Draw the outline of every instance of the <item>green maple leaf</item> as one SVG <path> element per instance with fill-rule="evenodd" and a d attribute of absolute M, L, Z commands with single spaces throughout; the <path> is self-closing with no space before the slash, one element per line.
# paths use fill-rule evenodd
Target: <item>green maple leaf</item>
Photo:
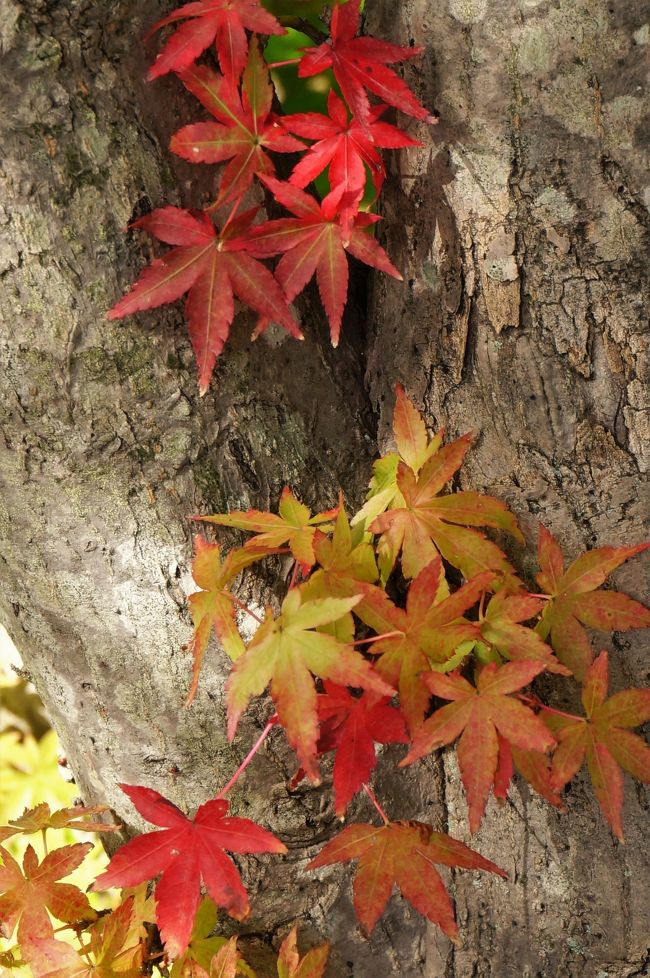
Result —
<path fill-rule="evenodd" d="M 306 573 L 315 563 L 313 544 L 317 527 L 328 533 L 332 528 L 331 520 L 338 514 L 336 508 L 312 516 L 308 508 L 303 504 L 285 487 L 282 493 L 278 509 L 279 515 L 254 509 L 200 517 L 204 521 L 256 533 L 254 537 L 247 541 L 245 547 L 266 548 L 273 551 L 287 543 L 292 554 Z"/>
<path fill-rule="evenodd" d="M 352 530 L 341 498 L 339 504 L 339 511 L 331 538 L 318 530 L 314 538 L 314 550 L 318 567 L 302 587 L 304 600 L 314 600 L 329 597 L 345 598 L 357 595 L 359 582 L 368 583 L 376 581 L 379 575 L 373 548 L 365 539 L 363 527 L 359 526 Z M 321 626 L 319 630 L 332 634 L 343 642 L 350 643 L 354 640 L 355 626 L 352 614 L 349 612 L 336 622 Z"/>
<path fill-rule="evenodd" d="M 293 588 L 285 598 L 280 615 L 276 619 L 269 608 L 265 620 L 252 639 L 246 651 L 236 662 L 227 684 L 228 726 L 229 738 L 233 740 L 239 719 L 252 697 L 261 694 L 271 683 L 271 694 L 280 720 L 304 770 L 314 783 L 319 783 L 316 759 L 318 734 L 317 697 L 313 676 L 331 680 L 341 685 L 370 689 L 386 696 L 394 692 L 373 670 L 363 656 L 331 635 L 315 631 L 318 627 L 337 621 L 359 603 L 360 596 L 303 601 L 301 588 Z"/>

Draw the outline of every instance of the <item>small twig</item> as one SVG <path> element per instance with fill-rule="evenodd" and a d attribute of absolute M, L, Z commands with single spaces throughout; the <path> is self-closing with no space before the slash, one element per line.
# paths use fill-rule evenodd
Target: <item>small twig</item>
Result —
<path fill-rule="evenodd" d="M 284 67 L 286 66 L 299 64 L 302 58 L 295 58 L 283 61 L 268 63 L 267 66 L 270 69 L 274 69 Z"/>

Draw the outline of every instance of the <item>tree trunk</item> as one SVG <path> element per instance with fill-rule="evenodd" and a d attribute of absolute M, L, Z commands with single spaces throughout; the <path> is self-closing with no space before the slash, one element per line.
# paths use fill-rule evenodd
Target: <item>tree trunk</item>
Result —
<path fill-rule="evenodd" d="M 136 216 L 166 202 L 200 206 L 215 174 L 173 159 L 165 148 L 170 132 L 191 115 L 176 80 L 142 81 L 154 47 L 139 40 L 161 10 L 155 0 L 2 0 L 0 23 L 2 66 L 0 253 L 2 344 L 0 559 L 2 614 L 58 730 L 85 802 L 108 802 L 131 829 L 143 828 L 116 783 L 145 783 L 192 811 L 227 780 L 269 714 L 266 701 L 251 712 L 232 747 L 225 738 L 223 691 L 228 661 L 213 647 L 193 707 L 183 709 L 190 668 L 185 597 L 190 586 L 191 514 L 275 504 L 284 483 L 315 508 L 333 504 L 340 485 L 353 504 L 360 501 L 376 448 L 388 446 L 394 382 L 401 380 L 433 426 L 480 433 L 463 475 L 464 484 L 502 497 L 517 514 L 532 549 L 540 520 L 558 536 L 570 558 L 588 546 L 639 542 L 643 531 L 642 477 L 648 466 L 647 341 L 642 304 L 648 292 L 647 102 L 643 102 L 650 34 L 643 0 L 607 4 L 598 0 L 371 0 L 367 30 L 397 43 L 423 45 L 426 53 L 406 73 L 427 104 L 440 112 L 440 126 L 417 130 L 424 145 L 394 157 L 383 201 L 386 248 L 405 274 L 405 284 L 356 273 L 340 349 L 330 349 L 316 295 L 303 301 L 304 345 L 270 336 L 251 346 L 249 319 L 240 314 L 208 395 L 199 401 L 193 359 L 178 307 L 108 324 L 103 315 L 149 256 L 149 241 L 121 230 Z M 452 880 L 463 944 L 456 949 L 396 895 L 369 943 L 360 937 L 353 916 L 348 868 L 304 875 L 302 866 L 339 827 L 327 788 L 285 789 L 294 763 L 279 734 L 272 737 L 232 796 L 236 809 L 268 826 L 289 845 L 289 857 L 241 862 L 254 895 L 252 916 L 244 928 L 251 948 L 275 941 L 294 917 L 306 921 L 306 938 L 333 940 L 332 978 L 633 977 L 648 969 L 647 851 L 643 829 L 647 805 L 640 787 L 626 783 L 625 848 L 613 840 L 583 779 L 568 793 L 568 814 L 558 813 L 517 782 L 506 807 L 491 806 L 473 846 L 509 871 L 508 882 L 462 872 Z M 451 753 L 396 774 L 393 748 L 382 753 L 377 784 L 390 816 L 426 820 L 468 842 L 465 805 Z M 612 639 L 612 687 L 644 683 L 641 639 Z M 642 599 L 637 561 L 616 574 L 619 587 Z M 244 588 L 260 602 L 273 583 L 250 577 Z M 534 560 L 517 549 L 511 556 L 532 579 Z M 549 695 L 569 704 L 563 685 L 548 681 Z M 363 799 L 350 816 L 372 817 Z"/>

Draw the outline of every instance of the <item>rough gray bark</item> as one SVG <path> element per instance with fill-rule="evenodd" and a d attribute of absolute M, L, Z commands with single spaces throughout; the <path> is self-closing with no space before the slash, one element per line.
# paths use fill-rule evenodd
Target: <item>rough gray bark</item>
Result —
<path fill-rule="evenodd" d="M 463 476 L 466 484 L 502 496 L 515 510 L 532 544 L 539 519 L 557 534 L 571 557 L 587 546 L 641 540 L 648 428 L 645 298 L 648 293 L 647 60 L 650 26 L 643 0 L 607 4 L 599 0 L 373 0 L 368 11 L 373 34 L 427 48 L 420 67 L 409 66 L 409 79 L 442 117 L 438 128 L 418 132 L 425 146 L 399 155 L 384 196 L 385 240 L 407 283 L 373 280 L 367 309 L 364 277 L 357 278 L 340 350 L 330 351 L 317 301 L 302 306 L 307 342 L 247 341 L 250 323 L 241 315 L 210 392 L 199 401 L 190 349 L 176 308 L 110 325 L 103 314 L 149 255 L 149 243 L 120 229 L 152 205 L 202 202 L 196 170 L 170 159 L 164 145 L 186 108 L 174 80 L 145 86 L 141 32 L 160 10 L 157 2 L 2 0 L 0 23 L 2 70 L 0 254 L 2 343 L 0 562 L 2 616 L 37 683 L 87 801 L 107 801 L 132 828 L 140 826 L 115 782 L 148 783 L 190 810 L 214 792 L 241 759 L 266 713 L 262 703 L 230 747 L 225 739 L 222 695 L 227 663 L 212 649 L 195 705 L 182 709 L 188 678 L 186 592 L 189 586 L 190 514 L 274 503 L 286 482 L 313 507 L 332 504 L 339 486 L 359 500 L 377 440 L 386 447 L 394 382 L 401 379 L 431 420 L 455 433 L 474 427 L 481 433 Z M 327 790 L 304 787 L 290 796 L 284 785 L 293 765 L 278 735 L 259 756 L 233 802 L 281 836 L 291 850 L 287 860 L 248 859 L 243 868 L 254 895 L 250 942 L 272 941 L 295 916 L 306 919 L 306 937 L 334 940 L 333 976 L 427 978 L 631 977 L 648 969 L 647 849 L 643 832 L 647 806 L 641 788 L 626 784 L 626 847 L 614 843 L 583 780 L 569 792 L 569 815 L 558 814 L 519 784 L 505 809 L 492 805 L 474 846 L 510 872 L 509 882 L 458 873 L 453 883 L 463 943 L 454 949 L 396 896 L 369 944 L 355 930 L 347 870 L 307 876 L 300 867 L 337 828 Z M 419 817 L 466 839 L 465 809 L 451 755 L 394 775 L 388 749 L 380 765 L 380 792 L 392 817 Z M 639 635 L 612 641 L 614 688 L 647 680 Z M 618 574 L 618 585 L 642 598 L 638 561 Z M 531 558 L 517 550 L 513 556 L 527 574 L 534 570 Z M 250 580 L 250 597 L 258 599 L 268 583 Z M 362 800 L 353 815 L 371 815 Z"/>

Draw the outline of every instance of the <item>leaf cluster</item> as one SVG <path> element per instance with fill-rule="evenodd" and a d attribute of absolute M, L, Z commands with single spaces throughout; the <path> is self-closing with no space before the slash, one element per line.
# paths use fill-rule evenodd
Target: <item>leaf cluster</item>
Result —
<path fill-rule="evenodd" d="M 580 555 L 566 567 L 557 540 L 540 527 L 538 592 L 530 593 L 499 544 L 524 539 L 514 517 L 498 499 L 476 492 L 449 491 L 473 439 L 469 434 L 445 443 L 442 431 L 431 437 L 419 412 L 398 385 L 393 426 L 395 450 L 377 461 L 364 507 L 350 516 L 341 496 L 336 507 L 314 514 L 285 487 L 276 514 L 254 509 L 195 517 L 214 527 L 225 526 L 249 534 L 243 544 L 224 555 L 218 543 L 197 534 L 193 571 L 198 590 L 191 596 L 193 669 L 189 682 L 188 707 L 200 688 L 200 676 L 212 631 L 231 662 L 226 694 L 229 739 L 236 738 L 240 718 L 253 699 L 269 693 L 275 709 L 264 731 L 228 783 L 191 818 L 149 787 L 121 785 L 139 812 L 157 828 L 122 845 L 93 888 L 126 887 L 120 906 L 100 917 L 77 887 L 61 881 L 85 858 L 88 844 L 57 848 L 40 861 L 30 845 L 21 865 L 0 845 L 0 922 L 38 978 L 109 978 L 140 973 L 152 954 L 151 932 L 143 924 L 154 919 L 171 978 L 250 975 L 233 941 L 213 936 L 217 906 L 239 921 L 249 914 L 249 898 L 230 853 L 284 853 L 284 842 L 248 819 L 230 815 L 226 795 L 274 728 L 281 727 L 297 758 L 293 787 L 304 777 L 320 785 L 322 755 L 333 754 L 334 811 L 343 819 L 356 793 L 364 790 L 380 818 L 380 824 L 348 824 L 306 867 L 315 871 L 339 862 L 357 861 L 353 903 L 363 931 L 370 935 L 394 889 L 455 941 L 459 937 L 452 904 L 437 865 L 506 874 L 475 851 L 424 822 L 389 819 L 370 787 L 380 744 L 408 745 L 399 766 L 414 764 L 432 751 L 454 745 L 467 801 L 470 833 L 478 830 L 491 793 L 501 803 L 507 796 L 516 769 L 531 787 L 556 807 L 563 807 L 561 792 L 585 763 L 604 817 L 618 838 L 623 839 L 623 771 L 642 781 L 650 781 L 650 748 L 632 730 L 650 718 L 650 690 L 627 689 L 608 697 L 608 653 L 594 657 L 588 630 L 608 631 L 650 626 L 650 612 L 630 597 L 601 587 L 613 570 L 647 546 L 604 547 Z M 237 583 L 252 565 L 282 553 L 293 558 L 293 571 L 286 595 L 259 615 L 240 600 Z M 17 834 L 43 833 L 58 827 L 107 831 L 115 826 L 89 820 L 102 809 L 68 808 L 54 813 L 42 803 L 0 829 L 0 844 Z M 319 978 L 326 964 L 326 945 L 299 959 L 293 931 L 282 946 L 278 967 L 280 978 Z M 583 713 L 573 715 L 541 701 L 530 686 L 544 672 L 579 686 Z M 60 941 L 51 917 L 73 929 L 84 942 L 79 951 Z M 155 879 L 155 911 L 132 889 Z M 211 900 L 200 903 L 202 884 Z M 501 533 L 496 541 L 485 530 Z"/>
<path fill-rule="evenodd" d="M 298 340 L 303 336 L 289 305 L 315 276 L 330 327 L 332 343 L 337 346 L 348 289 L 348 255 L 401 280 L 400 274 L 370 231 L 379 217 L 362 209 L 366 185 L 378 196 L 386 175 L 381 150 L 417 145 L 415 138 L 381 118 L 390 106 L 426 123 L 436 121 L 389 65 L 419 56 L 420 48 L 397 46 L 359 33 L 361 0 L 333 3 L 328 38 L 325 24 L 316 18 L 321 45 L 301 47 L 297 61 L 299 79 L 321 76 L 330 87 L 326 113 L 279 114 L 271 72 L 263 57 L 259 37 L 285 34 L 289 24 L 314 12 L 304 0 L 264 6 L 257 0 L 193 0 L 155 23 L 150 34 L 173 27 L 148 75 L 152 80 L 173 71 L 210 118 L 185 125 L 171 137 L 170 150 L 193 164 L 223 165 L 214 202 L 199 212 L 163 206 L 131 225 L 147 231 L 173 249 L 152 262 L 125 296 L 110 309 L 109 319 L 116 319 L 174 301 L 186 294 L 186 320 L 197 364 L 200 394 L 206 393 L 216 360 L 225 345 L 235 313 L 235 297 L 259 314 L 254 338 L 275 322 Z M 256 223 L 259 206 L 241 211 L 242 202 L 256 180 L 292 216 Z M 273 154 L 301 154 L 287 182 L 277 180 Z M 303 190 L 327 170 L 327 191 L 321 200 Z M 282 255 L 273 272 L 262 261 Z M 220 217 L 218 229 L 213 222 L 212 213 L 224 209 Z M 328 74 L 334 78 L 343 97 L 335 92 Z M 219 71 L 210 53 L 213 44 Z M 368 93 L 381 101 L 371 104 Z"/>
<path fill-rule="evenodd" d="M 485 535 L 484 527 L 524 542 L 514 517 L 498 499 L 476 492 L 448 491 L 473 440 L 470 433 L 445 444 L 442 431 L 430 438 L 422 417 L 398 385 L 393 430 L 396 450 L 377 461 L 365 506 L 350 518 L 341 497 L 338 509 L 313 514 L 285 488 L 278 515 L 252 510 L 200 517 L 207 523 L 248 531 L 249 539 L 222 559 L 218 544 L 196 536 L 195 578 L 203 589 L 192 596 L 195 623 L 192 695 L 196 689 L 211 626 L 233 663 L 226 689 L 229 737 L 234 739 L 240 717 L 252 699 L 269 690 L 276 711 L 270 723 L 281 725 L 299 760 L 293 786 L 303 777 L 320 783 L 319 756 L 334 753 L 334 808 L 342 817 L 356 792 L 367 789 L 385 821 L 384 829 L 350 826 L 312 864 L 313 869 L 341 859 L 359 859 L 363 883 L 355 882 L 355 906 L 364 928 L 370 932 L 394 885 L 426 915 L 455 938 L 456 927 L 437 881 L 416 893 L 426 826 L 389 822 L 367 786 L 376 764 L 376 744 L 411 743 L 401 765 L 411 764 L 434 750 L 454 743 L 467 800 L 470 832 L 478 830 L 491 792 L 501 802 L 507 795 L 515 770 L 552 805 L 564 807 L 560 792 L 586 760 L 603 813 L 618 838 L 622 838 L 622 768 L 641 780 L 650 779 L 650 751 L 630 729 L 650 718 L 650 690 L 625 690 L 606 701 L 606 652 L 595 660 L 585 627 L 606 631 L 650 626 L 650 612 L 625 594 L 600 589 L 610 572 L 646 546 L 601 548 L 580 556 L 566 568 L 556 540 L 540 527 L 538 592 L 530 593 L 497 542 Z M 267 608 L 263 618 L 245 608 L 236 595 L 237 574 L 265 555 L 288 550 L 295 560 L 291 586 L 280 606 Z M 544 672 L 581 685 L 586 718 L 559 711 L 525 689 Z M 238 628 L 247 614 L 258 621 L 254 636 L 246 640 Z M 495 869 L 476 855 L 453 865 Z M 437 847 L 426 849 L 428 864 L 436 861 Z M 570 620 L 569 639 L 560 625 Z M 417 849 L 411 859 L 401 849 Z"/>

